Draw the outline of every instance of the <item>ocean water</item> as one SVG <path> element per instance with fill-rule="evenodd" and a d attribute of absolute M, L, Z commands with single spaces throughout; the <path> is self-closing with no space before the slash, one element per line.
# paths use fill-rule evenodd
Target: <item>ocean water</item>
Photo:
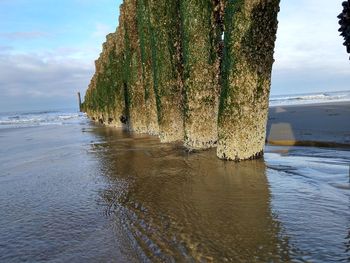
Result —
<path fill-rule="evenodd" d="M 215 155 L 215 149 L 189 153 L 178 144 L 161 144 L 156 137 L 133 134 L 123 130 L 98 126 L 89 121 L 84 114 L 66 110 L 37 112 L 5 113 L 0 115 L 0 262 L 197 262 L 350 262 L 350 150 L 331 148 L 266 146 L 264 159 L 237 163 L 220 161 Z"/>
<path fill-rule="evenodd" d="M 72 109 L 64 110 L 53 110 L 18 112 L 0 112 L 0 129 L 5 128 L 16 128 L 49 125 L 69 125 L 79 121 L 84 115 L 84 114 Z M 320 93 L 298 94 L 271 96 L 270 99 L 270 106 L 277 106 L 296 105 L 320 103 L 328 103 L 350 101 L 350 91 L 340 91 L 338 92 L 326 92 Z"/>
<path fill-rule="evenodd" d="M 53 110 L 31 111 L 4 112 L 0 113 L 0 129 L 5 128 L 19 128 L 40 126 L 53 125 L 68 125 L 73 124 L 80 121 L 84 114 L 72 109 L 66 109 L 64 110 Z"/>
<path fill-rule="evenodd" d="M 275 106 L 298 105 L 306 104 L 323 103 L 328 103 L 339 102 L 350 101 L 350 91 L 339 91 L 335 92 L 325 92 L 313 93 L 299 94 L 279 95 L 271 96 L 270 99 L 270 106 Z"/>

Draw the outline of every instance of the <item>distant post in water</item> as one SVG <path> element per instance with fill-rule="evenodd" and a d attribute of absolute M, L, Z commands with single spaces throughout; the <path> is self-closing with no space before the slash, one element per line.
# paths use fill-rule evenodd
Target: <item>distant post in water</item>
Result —
<path fill-rule="evenodd" d="M 82 105 L 81 100 L 81 96 L 80 92 L 77 93 L 78 97 L 79 107 L 79 111 L 82 112 Z"/>

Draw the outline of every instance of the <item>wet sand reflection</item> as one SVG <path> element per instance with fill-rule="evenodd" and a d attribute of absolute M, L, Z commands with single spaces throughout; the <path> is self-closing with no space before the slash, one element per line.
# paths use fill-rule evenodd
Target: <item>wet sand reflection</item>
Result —
<path fill-rule="evenodd" d="M 121 130 L 101 128 L 96 128 L 91 131 L 103 141 L 92 145 L 93 152 L 98 156 L 103 172 L 109 183 L 109 187 L 100 193 L 106 204 L 106 211 L 108 215 L 115 218 L 115 224 L 122 226 L 137 247 L 151 261 L 221 262 L 284 262 L 289 260 L 288 238 L 283 238 L 279 222 L 272 213 L 270 206 L 270 194 L 266 174 L 266 167 L 263 160 L 238 163 L 224 162 L 216 158 L 213 152 L 208 151 L 189 154 L 180 147 L 160 143 L 156 138 L 143 136 L 132 137 Z"/>

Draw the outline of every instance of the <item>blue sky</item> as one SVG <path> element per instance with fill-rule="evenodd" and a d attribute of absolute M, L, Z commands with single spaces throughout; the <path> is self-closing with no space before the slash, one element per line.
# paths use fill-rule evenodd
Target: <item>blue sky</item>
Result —
<path fill-rule="evenodd" d="M 35 109 L 50 109 L 76 106 L 76 92 L 80 91 L 84 93 L 94 72 L 94 61 L 101 51 L 101 47 L 107 33 L 115 31 L 118 21 L 120 0 L 62 0 L 58 1 L 48 0 L 0 0 L 0 111 L 5 111 Z M 349 80 L 350 76 L 349 60 L 337 31 L 338 27 L 336 16 L 340 13 L 342 0 L 296 0 L 292 1 L 282 0 L 279 18 L 279 28 L 275 54 L 275 61 L 272 80 L 272 95 L 339 90 L 350 90 Z"/>

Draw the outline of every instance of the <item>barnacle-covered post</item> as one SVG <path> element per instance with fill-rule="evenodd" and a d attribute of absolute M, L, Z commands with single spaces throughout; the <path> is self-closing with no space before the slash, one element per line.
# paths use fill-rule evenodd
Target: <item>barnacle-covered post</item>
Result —
<path fill-rule="evenodd" d="M 144 0 L 145 4 L 148 2 L 149 11 L 150 35 L 150 41 L 152 57 L 153 85 L 155 92 L 157 107 L 159 130 L 159 136 L 162 142 L 182 141 L 184 136 L 183 127 L 183 107 L 182 90 L 180 49 L 180 33 L 179 29 L 180 23 L 178 5 L 178 0 Z"/>
<path fill-rule="evenodd" d="M 84 107 L 88 115 L 92 118 L 100 122 L 100 123 L 109 124 L 113 118 L 112 116 L 114 107 L 113 104 L 114 96 L 116 92 L 116 88 L 115 67 L 116 63 L 115 62 L 115 33 L 107 35 L 106 41 L 103 45 L 103 49 L 99 59 L 95 61 L 96 71 L 92 79 L 85 97 Z"/>
<path fill-rule="evenodd" d="M 146 106 L 146 112 L 145 112 L 147 123 L 147 133 L 154 135 L 159 135 L 159 130 L 156 99 L 154 87 L 154 83 L 152 67 L 152 30 L 150 22 L 150 12 L 149 7 L 148 0 L 137 0 L 137 22 L 139 41 L 139 45 L 141 54 L 142 72 L 142 79 L 144 90 L 144 95 Z"/>
<path fill-rule="evenodd" d="M 113 118 L 112 125 L 116 127 L 120 127 L 124 126 L 127 119 L 127 115 L 129 115 L 127 112 L 128 105 L 126 104 L 127 90 L 124 89 L 126 81 L 125 69 L 124 65 L 125 55 L 125 40 L 124 15 L 120 15 L 119 20 L 119 25 L 115 33 L 115 40 L 114 61 L 112 72 L 115 84 L 113 100 L 113 108 L 112 106 L 113 114 Z M 120 13 L 123 14 L 123 4 L 120 8 Z"/>
<path fill-rule="evenodd" d="M 104 61 L 104 68 L 103 72 L 100 77 L 99 88 L 100 90 L 104 90 L 104 99 L 105 107 L 101 110 L 104 117 L 104 123 L 110 125 L 120 127 L 119 115 L 122 110 L 123 105 L 119 103 L 122 99 L 118 73 L 120 65 L 116 52 L 117 40 L 117 33 L 112 33 L 107 36 L 107 40 L 103 47 L 102 57 Z"/>
<path fill-rule="evenodd" d="M 184 70 L 183 72 L 185 104 L 184 106 L 185 136 L 184 143 L 186 147 L 201 149 L 209 148 L 217 144 L 217 126 L 219 83 L 219 70 L 220 62 L 218 50 L 221 37 L 221 31 L 216 23 L 216 10 L 218 10 L 219 1 L 205 0 L 181 0 L 180 11 L 181 11 L 183 59 Z"/>
<path fill-rule="evenodd" d="M 340 28 L 339 29 L 338 31 L 342 33 L 339 35 L 343 36 L 345 41 L 344 41 L 343 45 L 346 46 L 347 52 L 350 53 L 350 0 L 346 1 L 345 0 L 342 4 L 343 8 L 343 12 L 338 15 Z"/>
<path fill-rule="evenodd" d="M 84 105 L 84 109 L 90 118 L 103 124 L 119 127 L 125 125 L 119 120 L 126 119 L 126 109 L 128 106 L 125 102 L 125 98 L 127 95 L 123 87 L 127 80 L 126 79 L 124 63 L 125 57 L 125 34 L 124 21 L 125 14 L 124 9 L 124 5 L 121 5 L 120 10 L 119 25 L 115 33 L 107 34 L 106 41 L 103 45 L 99 59 L 95 61 L 96 70 L 85 96 Z"/>
<path fill-rule="evenodd" d="M 225 28 L 224 49 L 222 69 L 222 87 L 220 99 L 218 122 L 218 143 L 217 154 L 219 158 L 229 160 L 240 160 L 256 158 L 262 155 L 265 142 L 271 74 L 272 69 L 274 48 L 277 28 L 277 16 L 279 9 L 279 0 L 239 0 L 235 1 L 227 1 L 224 20 Z"/>
<path fill-rule="evenodd" d="M 137 20 L 137 0 L 124 0 L 123 6 L 121 10 L 121 16 L 123 16 L 124 36 L 124 44 L 125 48 L 124 52 L 124 82 L 125 102 L 127 110 L 127 117 L 129 129 L 136 132 L 145 133 L 148 131 L 147 122 L 148 124 L 147 113 L 146 115 L 147 110 L 144 87 L 143 88 L 142 68 L 141 53 L 139 43 Z"/>

